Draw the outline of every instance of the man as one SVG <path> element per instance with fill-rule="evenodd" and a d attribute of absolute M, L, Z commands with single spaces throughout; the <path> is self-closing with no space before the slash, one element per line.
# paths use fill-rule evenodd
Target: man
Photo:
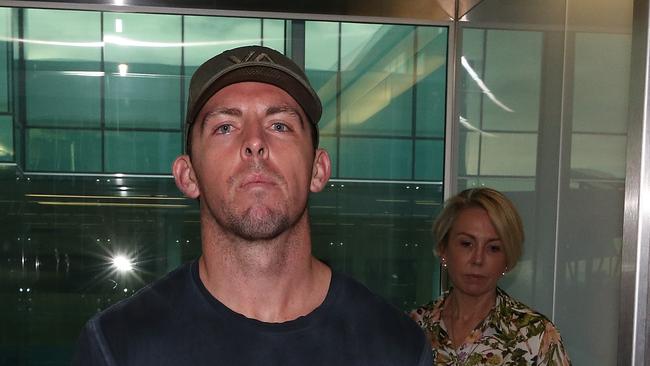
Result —
<path fill-rule="evenodd" d="M 191 80 L 186 123 L 186 154 L 177 158 L 173 165 L 173 173 L 178 187 L 186 196 L 199 199 L 202 236 L 202 256 L 91 319 L 82 333 L 74 364 L 83 365 L 432 365 L 430 346 L 416 324 L 351 278 L 331 271 L 329 267 L 312 256 L 307 203 L 309 192 L 319 192 L 330 177 L 330 159 L 326 151 L 319 149 L 317 124 L 322 110 L 320 101 L 301 69 L 284 55 L 265 47 L 249 46 L 226 51 L 201 65 Z"/>

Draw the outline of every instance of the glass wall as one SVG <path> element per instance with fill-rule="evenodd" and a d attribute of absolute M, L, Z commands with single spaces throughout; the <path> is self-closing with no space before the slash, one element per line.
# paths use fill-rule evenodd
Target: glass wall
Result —
<path fill-rule="evenodd" d="M 483 185 L 502 189 L 514 200 L 524 219 L 526 238 L 523 258 L 516 269 L 501 282 L 505 290 L 553 319 L 559 327 L 575 365 L 614 365 L 617 361 L 619 294 L 624 194 L 632 22 L 631 0 L 615 3 L 605 2 L 563 1 L 499 2 L 486 0 L 473 9 L 461 23 L 460 78 L 457 89 L 459 141 L 458 188 Z"/>
<path fill-rule="evenodd" d="M 1 194 L 0 297 L 0 365 L 67 365 L 80 327 L 92 315 L 200 254 L 199 212 L 196 203 L 181 196 L 169 174 L 171 161 L 182 151 L 182 124 L 189 78 L 199 64 L 223 50 L 246 44 L 263 44 L 285 53 L 291 21 L 282 19 L 243 18 L 171 14 L 0 8 L 0 159 L 14 164 L 0 166 Z M 448 33 L 447 27 L 304 21 L 304 57 L 306 70 L 324 104 L 321 123 L 321 145 L 329 150 L 333 159 L 333 178 L 324 191 L 310 198 L 315 254 L 337 270 L 349 273 L 405 311 L 439 294 L 438 266 L 431 253 L 430 225 L 442 201 Z M 132 260 L 132 270 L 120 265 L 120 257 Z"/>

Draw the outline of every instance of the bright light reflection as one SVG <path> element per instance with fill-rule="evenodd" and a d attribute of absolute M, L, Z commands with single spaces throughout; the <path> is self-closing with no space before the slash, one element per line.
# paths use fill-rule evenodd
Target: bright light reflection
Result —
<path fill-rule="evenodd" d="M 113 265 L 118 271 L 123 272 L 128 272 L 133 270 L 133 265 L 131 259 L 123 255 L 116 255 L 112 260 Z"/>
<path fill-rule="evenodd" d="M 472 125 L 467 119 L 462 116 L 459 116 L 459 121 L 462 126 L 469 130 L 475 131 L 486 136 L 490 137 L 494 137 L 497 136 L 491 133 L 487 132 L 486 132 Z"/>
<path fill-rule="evenodd" d="M 114 5 L 116 5 L 121 6 L 125 4 L 124 0 L 114 0 Z"/>
<path fill-rule="evenodd" d="M 495 95 L 491 91 L 471 66 L 464 56 L 461 56 L 461 63 L 462 65 L 484 94 L 498 106 L 503 109 L 509 112 L 515 112 L 513 110 L 497 99 Z"/>
<path fill-rule="evenodd" d="M 118 65 L 119 75 L 121 76 L 125 76 L 127 73 L 128 69 L 128 65 L 126 64 L 120 64 Z"/>
<path fill-rule="evenodd" d="M 116 33 L 122 33 L 123 29 L 123 24 L 122 19 L 115 19 L 115 29 Z"/>

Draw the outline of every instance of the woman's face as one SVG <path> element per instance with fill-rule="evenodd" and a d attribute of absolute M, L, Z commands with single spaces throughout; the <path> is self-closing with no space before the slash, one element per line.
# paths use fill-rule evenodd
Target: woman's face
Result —
<path fill-rule="evenodd" d="M 500 238 L 495 229 L 486 211 L 481 208 L 468 208 L 461 211 L 453 224 L 448 236 L 448 242 L 442 253 L 441 257 L 447 264 L 448 273 L 455 290 L 467 295 L 476 297 L 488 294 L 495 291 L 498 279 L 502 276 L 507 264 L 505 252 Z"/>

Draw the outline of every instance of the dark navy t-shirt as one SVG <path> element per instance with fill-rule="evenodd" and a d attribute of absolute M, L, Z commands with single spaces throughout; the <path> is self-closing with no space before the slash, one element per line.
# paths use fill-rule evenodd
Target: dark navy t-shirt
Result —
<path fill-rule="evenodd" d="M 283 323 L 267 323 L 248 318 L 229 309 L 213 297 L 201 283 L 198 273 L 198 262 L 194 261 L 179 268 L 135 294 L 100 313 L 89 321 L 81 333 L 73 365 L 262 365 L 357 365 L 376 366 L 383 365 L 406 366 L 411 365 L 432 366 L 430 346 L 418 326 L 406 316 L 351 278 L 338 273 L 333 273 L 328 293 L 323 303 L 308 315 Z"/>

